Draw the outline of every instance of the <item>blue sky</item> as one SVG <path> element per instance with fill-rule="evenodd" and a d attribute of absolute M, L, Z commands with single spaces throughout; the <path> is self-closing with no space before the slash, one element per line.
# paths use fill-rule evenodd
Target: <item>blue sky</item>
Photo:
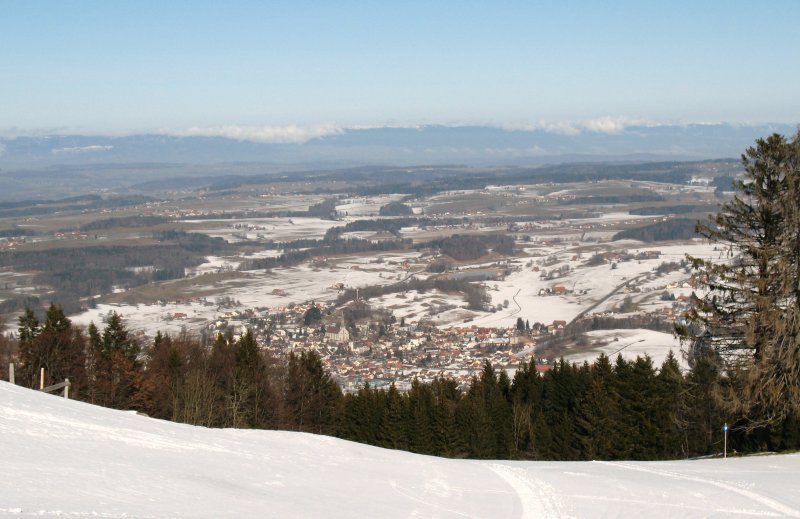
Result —
<path fill-rule="evenodd" d="M 322 132 L 331 127 L 434 124 L 488 124 L 513 127 L 594 124 L 713 122 L 800 123 L 800 30 L 800 0 L 581 2 L 362 1 L 270 2 L 6 0 L 0 3 L 0 131 L 102 133 L 200 129 L 279 128 L 290 126 Z"/>

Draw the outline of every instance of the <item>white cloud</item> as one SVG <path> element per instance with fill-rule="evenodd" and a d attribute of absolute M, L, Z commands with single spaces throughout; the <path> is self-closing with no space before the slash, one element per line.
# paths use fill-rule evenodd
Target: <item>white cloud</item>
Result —
<path fill-rule="evenodd" d="M 534 123 L 523 123 L 501 124 L 487 123 L 484 125 L 498 127 L 508 131 L 543 131 L 550 133 L 572 136 L 580 134 L 582 130 L 579 126 L 572 122 L 568 121 L 546 121 L 542 120 Z"/>
<path fill-rule="evenodd" d="M 312 139 L 341 133 L 343 129 L 331 124 L 324 124 L 315 126 L 303 127 L 294 125 L 286 126 L 250 126 L 228 125 L 209 127 L 194 127 L 180 131 L 167 130 L 163 133 L 178 136 L 196 136 L 223 137 L 243 141 L 285 144 L 301 144 Z"/>
<path fill-rule="evenodd" d="M 544 131 L 549 133 L 570 136 L 576 136 L 586 131 L 610 134 L 620 134 L 629 126 L 655 126 L 659 124 L 646 119 L 625 117 L 626 116 L 607 116 L 598 118 L 579 121 L 564 120 L 560 121 L 550 121 L 542 120 L 533 123 L 502 125 L 500 127 L 507 130 L 536 131 Z"/>
<path fill-rule="evenodd" d="M 0 143 L 0 157 L 4 156 L 6 151 L 6 147 L 4 144 Z"/>
<path fill-rule="evenodd" d="M 628 126 L 654 126 L 658 125 L 651 121 L 644 119 L 631 118 L 622 116 L 616 117 L 607 116 L 599 118 L 582 121 L 581 126 L 590 131 L 594 132 L 612 134 L 622 133 Z"/>
<path fill-rule="evenodd" d="M 110 145 L 88 145 L 90 146 L 77 147 L 73 147 L 55 148 L 50 151 L 54 154 L 71 153 L 88 153 L 108 151 L 114 148 Z"/>

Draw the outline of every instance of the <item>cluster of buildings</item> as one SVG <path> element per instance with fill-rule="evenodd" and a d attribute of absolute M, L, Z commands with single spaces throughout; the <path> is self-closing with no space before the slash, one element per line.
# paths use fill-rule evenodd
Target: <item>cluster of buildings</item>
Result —
<path fill-rule="evenodd" d="M 385 314 L 345 321 L 343 314 L 322 303 L 316 303 L 321 319 L 307 322 L 306 314 L 312 307 L 308 305 L 298 305 L 275 313 L 262 309 L 235 310 L 222 315 L 208 327 L 215 332 L 229 331 L 236 336 L 248 329 L 252 329 L 261 347 L 278 357 L 315 350 L 333 377 L 345 391 L 356 391 L 367 383 L 372 387 L 387 387 L 393 383 L 400 391 L 408 389 L 415 378 L 423 382 L 429 382 L 443 375 L 466 386 L 488 360 L 495 368 L 512 371 L 533 359 L 536 333 L 552 333 L 551 327 L 527 331 L 510 328 L 495 328 L 472 326 L 440 328 L 425 322 L 410 324 L 385 318 Z M 559 322 L 561 328 L 567 323 Z"/>

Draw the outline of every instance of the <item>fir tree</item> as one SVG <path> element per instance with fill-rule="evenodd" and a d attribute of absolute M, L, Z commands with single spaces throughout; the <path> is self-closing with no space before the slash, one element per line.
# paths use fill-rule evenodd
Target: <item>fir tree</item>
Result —
<path fill-rule="evenodd" d="M 608 358 L 602 353 L 591 369 L 591 379 L 584 396 L 581 400 L 576 411 L 576 433 L 580 447 L 582 459 L 615 459 L 618 452 L 617 444 L 625 440 L 619 432 L 619 423 L 621 419 L 620 400 L 614 381 L 614 371 Z"/>
<path fill-rule="evenodd" d="M 698 233 L 732 254 L 732 260 L 724 263 L 692 258 L 697 278 L 705 285 L 706 294 L 689 317 L 689 325 L 678 330 L 697 355 L 704 356 L 706 350 L 712 351 L 737 383 L 730 385 L 726 397 L 729 409 L 748 418 L 748 429 L 754 429 L 768 423 L 779 423 L 789 415 L 800 416 L 800 208 L 800 132 L 790 141 L 777 134 L 757 141 L 742 157 L 745 179 L 735 182 L 736 197 L 722 205 L 718 214 L 707 224 L 698 225 Z"/>

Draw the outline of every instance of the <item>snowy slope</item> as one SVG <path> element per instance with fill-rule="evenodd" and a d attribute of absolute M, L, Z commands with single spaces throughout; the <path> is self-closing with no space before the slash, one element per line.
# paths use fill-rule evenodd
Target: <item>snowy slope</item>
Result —
<path fill-rule="evenodd" d="M 485 462 L 441 459 L 379 449 L 325 437 L 285 432 L 206 429 L 154 420 L 128 412 L 109 410 L 1 383 L 0 395 L 0 517 L 208 518 L 289 517 L 519 518 L 536 517 L 800 517 L 800 455 L 770 456 L 721 460 L 638 463 L 562 462 Z"/>

